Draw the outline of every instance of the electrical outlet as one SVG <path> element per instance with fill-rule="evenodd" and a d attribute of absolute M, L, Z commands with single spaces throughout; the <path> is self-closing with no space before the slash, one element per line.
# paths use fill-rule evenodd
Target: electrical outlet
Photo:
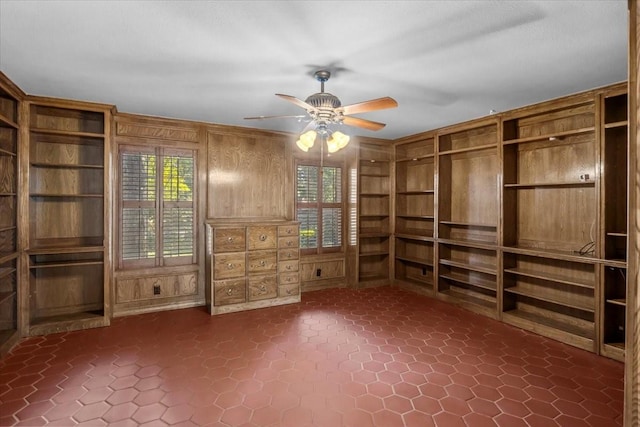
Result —
<path fill-rule="evenodd" d="M 427 274 L 427 270 L 424 266 L 422 269 L 422 275 L 426 275 Z"/>
<path fill-rule="evenodd" d="M 316 271 L 316 275 L 317 277 L 321 277 L 321 270 L 319 267 Z"/>
<path fill-rule="evenodd" d="M 580 181 L 582 182 L 586 182 L 590 180 L 590 175 L 588 174 L 581 174 L 579 177 Z"/>
<path fill-rule="evenodd" d="M 161 289 L 160 285 L 153 285 L 153 295 L 160 295 L 161 293 Z"/>

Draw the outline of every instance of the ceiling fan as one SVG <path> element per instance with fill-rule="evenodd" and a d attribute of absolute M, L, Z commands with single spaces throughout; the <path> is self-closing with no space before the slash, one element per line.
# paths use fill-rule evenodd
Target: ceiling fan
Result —
<path fill-rule="evenodd" d="M 331 73 L 326 70 L 315 71 L 314 76 L 321 84 L 321 91 L 311 95 L 303 101 L 293 96 L 281 94 L 275 95 L 306 110 L 307 115 L 269 116 L 246 117 L 246 119 L 296 118 L 301 119 L 307 118 L 311 120 L 303 131 L 297 144 L 303 151 L 308 151 L 312 146 L 318 134 L 326 138 L 329 152 L 335 152 L 348 144 L 349 137 L 337 131 L 331 131 L 329 126 L 335 124 L 342 124 L 374 131 L 384 128 L 386 124 L 351 116 L 355 114 L 398 107 L 398 103 L 392 98 L 386 97 L 371 100 L 349 105 L 342 106 L 340 99 L 332 94 L 324 91 L 324 83 L 329 80 Z"/>

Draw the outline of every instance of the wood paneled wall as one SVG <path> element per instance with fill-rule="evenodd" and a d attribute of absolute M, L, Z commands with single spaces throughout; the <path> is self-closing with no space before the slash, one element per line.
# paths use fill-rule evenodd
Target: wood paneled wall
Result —
<path fill-rule="evenodd" d="M 292 168 L 290 150 L 291 142 L 288 136 L 254 130 L 250 131 L 231 127 L 214 127 L 207 130 L 207 219 L 224 218 L 275 217 L 290 219 L 294 218 Z"/>
<path fill-rule="evenodd" d="M 638 203 L 640 199 L 640 177 L 637 173 L 640 169 L 638 154 L 640 146 L 640 131 L 639 122 L 640 112 L 638 100 L 640 96 L 640 6 L 636 0 L 629 0 L 629 113 L 629 138 L 630 154 L 629 174 L 631 178 L 629 200 L 629 240 L 627 314 L 627 334 L 625 376 L 625 402 L 624 425 L 630 427 L 640 425 L 640 294 L 639 290 L 640 274 L 640 207 Z"/>

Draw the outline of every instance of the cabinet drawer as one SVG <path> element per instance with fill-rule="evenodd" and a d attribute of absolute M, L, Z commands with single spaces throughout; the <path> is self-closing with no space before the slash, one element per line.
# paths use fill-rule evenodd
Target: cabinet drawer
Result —
<path fill-rule="evenodd" d="M 278 287 L 278 291 L 279 297 L 284 297 L 298 295 L 300 291 L 300 289 L 299 284 L 295 283 L 297 284 L 285 285 L 281 285 Z"/>
<path fill-rule="evenodd" d="M 295 260 L 291 261 L 282 261 L 278 263 L 278 271 L 279 273 L 288 272 L 295 272 L 299 271 L 299 262 L 298 260 Z"/>
<path fill-rule="evenodd" d="M 261 276 L 251 277 L 248 279 L 249 287 L 249 299 L 250 301 L 274 298 L 277 297 L 277 280 L 275 275 L 269 275 L 267 276 Z"/>
<path fill-rule="evenodd" d="M 277 245 L 277 226 L 250 226 L 247 228 L 248 250 L 272 249 L 276 249 Z"/>
<path fill-rule="evenodd" d="M 219 281 L 214 281 L 214 305 L 218 306 L 231 304 L 242 303 L 246 301 L 246 283 L 244 278 L 239 279 L 235 279 Z"/>
<path fill-rule="evenodd" d="M 213 254 L 213 263 L 214 279 L 218 280 L 237 277 L 241 277 L 245 275 L 245 252 L 237 252 L 239 253 L 219 254 Z"/>
<path fill-rule="evenodd" d="M 278 240 L 278 245 L 279 249 L 290 248 L 298 248 L 299 246 L 299 237 L 297 236 L 293 236 L 289 237 L 279 237 Z"/>
<path fill-rule="evenodd" d="M 255 251 L 247 253 L 248 274 L 253 275 L 258 274 L 275 273 L 277 266 L 277 253 L 274 249 L 273 251 Z"/>
<path fill-rule="evenodd" d="M 300 280 L 299 279 L 299 275 L 296 271 L 292 273 L 283 273 L 279 275 L 280 283 L 280 285 L 283 285 L 298 284 Z"/>
<path fill-rule="evenodd" d="M 278 251 L 278 259 L 280 262 L 285 261 L 291 260 L 295 260 L 299 259 L 299 250 L 297 249 L 282 249 Z"/>
<path fill-rule="evenodd" d="M 213 253 L 228 252 L 239 252 L 245 250 L 246 233 L 244 227 L 236 227 L 232 228 L 215 228 L 214 230 Z"/>
<path fill-rule="evenodd" d="M 278 226 L 278 236 L 282 237 L 285 236 L 298 236 L 299 234 L 299 227 L 296 225 L 285 225 L 283 226 Z"/>

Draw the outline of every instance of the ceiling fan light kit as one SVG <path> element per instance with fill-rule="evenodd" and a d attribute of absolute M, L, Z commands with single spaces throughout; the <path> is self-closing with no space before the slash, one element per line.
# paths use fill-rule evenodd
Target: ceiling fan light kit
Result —
<path fill-rule="evenodd" d="M 330 72 L 326 70 L 319 70 L 314 75 L 321 85 L 321 91 L 311 95 L 303 101 L 293 96 L 281 94 L 276 95 L 306 110 L 310 122 L 298 139 L 295 144 L 303 151 L 307 152 L 312 148 L 318 135 L 326 142 L 328 153 L 335 153 L 348 145 L 350 137 L 342 132 L 330 130 L 329 125 L 343 125 L 358 127 L 375 131 L 382 129 L 386 124 L 350 116 L 350 115 L 372 111 L 398 107 L 397 101 L 389 97 L 385 97 L 346 106 L 342 106 L 341 101 L 334 95 L 324 91 L 324 84 L 330 77 Z M 285 117 L 293 116 L 259 116 L 257 117 L 248 117 L 244 119 L 261 119 Z"/>

